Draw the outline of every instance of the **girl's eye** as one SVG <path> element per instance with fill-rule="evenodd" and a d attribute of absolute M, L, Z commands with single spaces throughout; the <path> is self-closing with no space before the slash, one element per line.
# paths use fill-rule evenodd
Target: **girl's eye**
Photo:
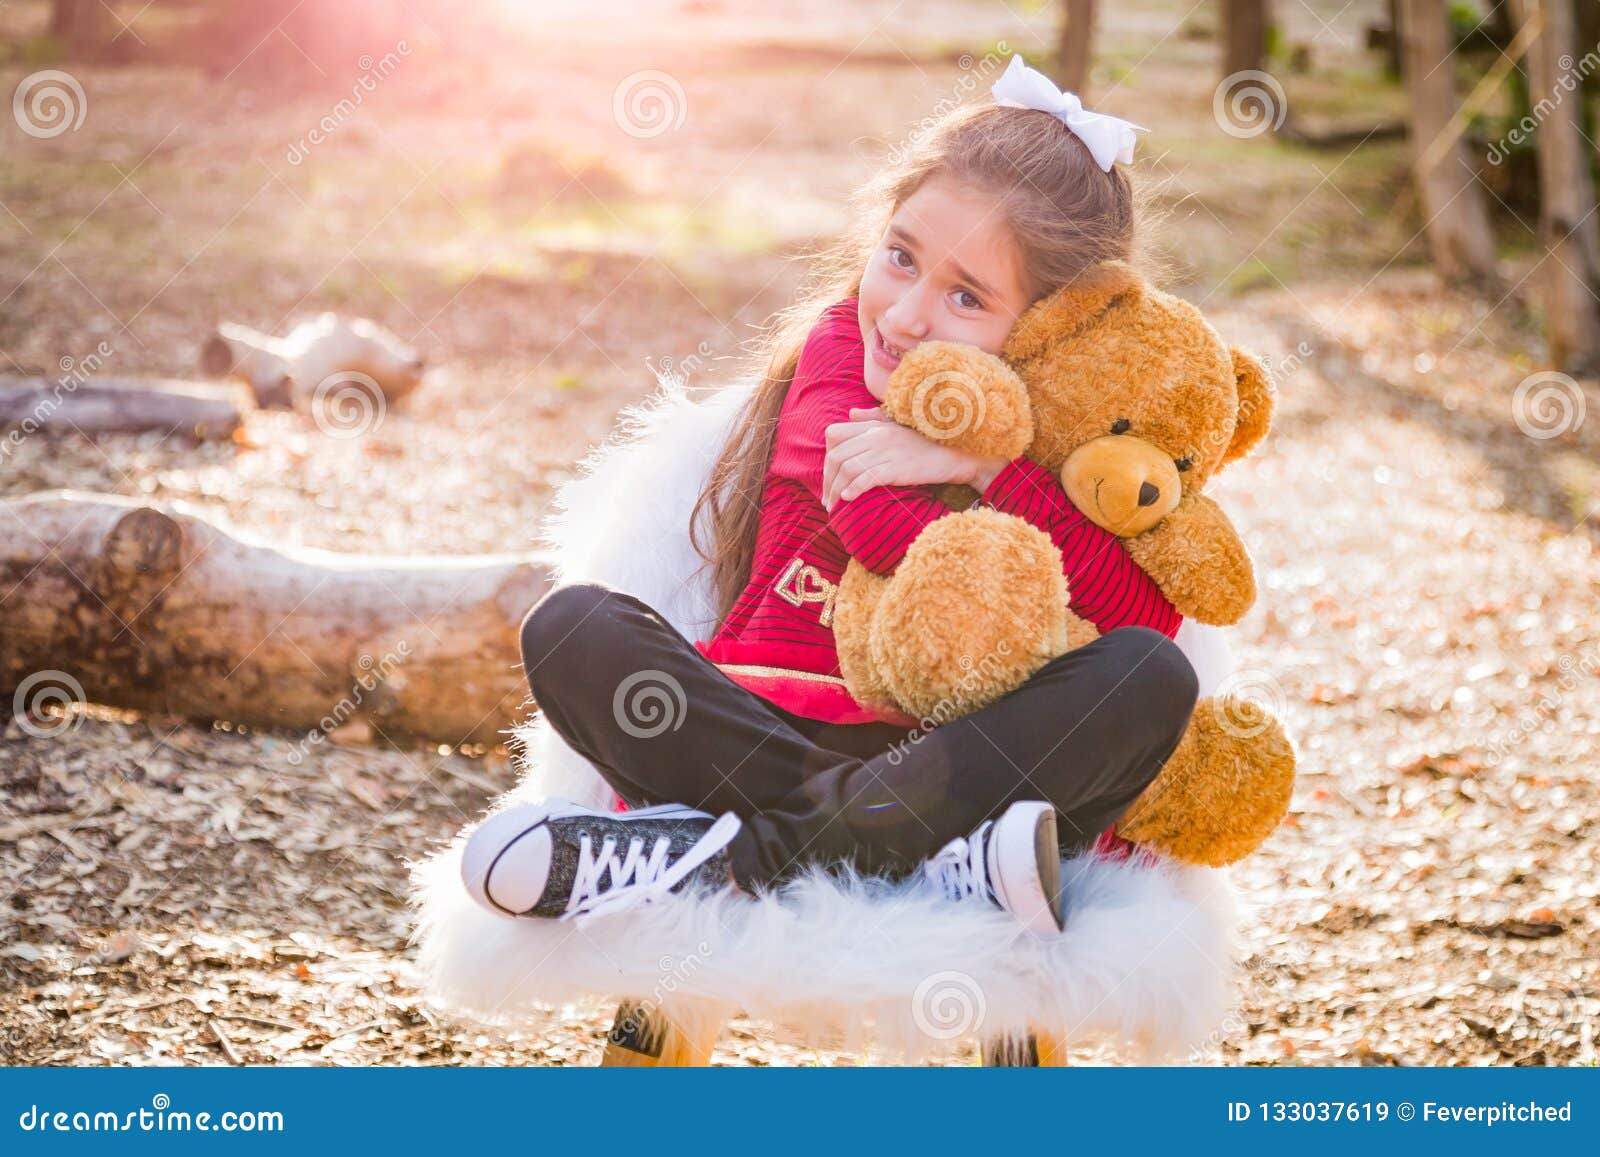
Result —
<path fill-rule="evenodd" d="M 956 291 L 959 303 L 963 309 L 978 309 L 982 308 L 982 302 L 969 290 L 962 289 Z M 962 301 L 963 298 L 970 299 L 970 304 L 966 301 Z"/>
<path fill-rule="evenodd" d="M 898 268 L 909 270 L 915 265 L 907 251 L 899 246 L 889 246 L 890 261 Z M 900 259 L 903 255 L 906 260 L 903 264 Z"/>

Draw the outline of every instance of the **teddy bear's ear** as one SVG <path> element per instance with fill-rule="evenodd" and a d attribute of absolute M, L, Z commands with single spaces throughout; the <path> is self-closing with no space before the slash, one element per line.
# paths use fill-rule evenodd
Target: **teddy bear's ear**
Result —
<path fill-rule="evenodd" d="M 1263 366 L 1254 356 L 1236 347 L 1230 347 L 1239 404 L 1235 428 L 1221 464 L 1226 465 L 1243 457 L 1259 444 L 1269 430 L 1275 404 L 1274 390 Z"/>
<path fill-rule="evenodd" d="M 1002 351 L 1002 357 L 1009 362 L 1034 357 L 1053 344 L 1068 338 L 1100 316 L 1116 301 L 1136 298 L 1143 292 L 1144 282 L 1127 262 L 1105 261 L 1090 267 L 1070 283 L 1032 305 L 1015 323 Z"/>

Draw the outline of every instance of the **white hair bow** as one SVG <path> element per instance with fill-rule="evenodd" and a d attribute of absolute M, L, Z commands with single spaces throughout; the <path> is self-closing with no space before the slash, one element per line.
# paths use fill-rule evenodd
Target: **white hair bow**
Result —
<path fill-rule="evenodd" d="M 991 89 L 997 105 L 1040 110 L 1056 115 L 1087 146 L 1096 163 L 1105 171 L 1110 172 L 1114 161 L 1131 164 L 1136 140 L 1135 131 L 1149 131 L 1117 117 L 1086 111 L 1076 94 L 1059 90 L 1051 80 L 1041 72 L 1025 65 L 1020 55 L 1013 55 L 1006 70 Z"/>

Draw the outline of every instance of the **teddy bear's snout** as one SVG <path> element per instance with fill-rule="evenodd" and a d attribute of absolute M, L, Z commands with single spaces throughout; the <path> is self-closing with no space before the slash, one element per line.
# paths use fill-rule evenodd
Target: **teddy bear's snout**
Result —
<path fill-rule="evenodd" d="M 1174 461 L 1153 444 L 1133 434 L 1113 434 L 1095 438 L 1072 451 L 1062 469 L 1062 484 L 1076 507 L 1097 524 L 1119 536 L 1130 537 L 1151 528 L 1175 508 L 1182 496 L 1182 483 Z"/>

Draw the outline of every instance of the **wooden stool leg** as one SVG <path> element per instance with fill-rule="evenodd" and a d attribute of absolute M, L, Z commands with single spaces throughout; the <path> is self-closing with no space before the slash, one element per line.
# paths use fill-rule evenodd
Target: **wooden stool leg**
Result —
<path fill-rule="evenodd" d="M 1059 1041 L 1047 1034 L 1031 1031 L 1024 1037 L 994 1037 L 983 1043 L 982 1062 L 987 1067 L 1067 1067 L 1067 1050 Z"/>
<path fill-rule="evenodd" d="M 708 1065 L 721 1026 L 719 1020 L 712 1015 L 684 1017 L 682 1023 L 673 1020 L 660 1010 L 632 1000 L 621 1002 L 600 1063 L 605 1067 L 691 1067 Z"/>

